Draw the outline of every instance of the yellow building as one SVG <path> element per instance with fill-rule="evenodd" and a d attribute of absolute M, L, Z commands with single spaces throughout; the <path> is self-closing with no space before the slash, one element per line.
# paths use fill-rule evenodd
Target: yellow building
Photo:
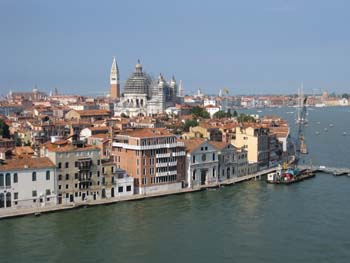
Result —
<path fill-rule="evenodd" d="M 253 124 L 252 125 L 241 127 L 237 127 L 236 130 L 235 137 L 230 141 L 235 147 L 245 149 L 248 153 L 248 161 L 251 163 L 258 163 L 259 168 L 268 167 L 269 161 L 269 150 L 268 129 L 257 126 Z"/>

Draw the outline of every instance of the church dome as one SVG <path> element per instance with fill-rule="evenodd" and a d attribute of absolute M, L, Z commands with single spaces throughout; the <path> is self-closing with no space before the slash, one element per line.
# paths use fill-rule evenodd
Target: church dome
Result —
<path fill-rule="evenodd" d="M 126 81 L 124 89 L 124 94 L 148 94 L 149 89 L 152 81 L 149 75 L 142 71 L 142 66 L 139 60 L 135 67 L 135 72 L 131 74 L 131 75 Z"/>

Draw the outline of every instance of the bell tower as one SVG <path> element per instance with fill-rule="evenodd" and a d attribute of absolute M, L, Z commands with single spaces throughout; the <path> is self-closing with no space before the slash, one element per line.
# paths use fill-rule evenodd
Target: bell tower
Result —
<path fill-rule="evenodd" d="M 115 57 L 113 57 L 113 60 L 111 68 L 110 77 L 110 98 L 111 98 L 115 100 L 120 98 L 120 91 L 119 74 L 119 70 L 116 61 Z"/>

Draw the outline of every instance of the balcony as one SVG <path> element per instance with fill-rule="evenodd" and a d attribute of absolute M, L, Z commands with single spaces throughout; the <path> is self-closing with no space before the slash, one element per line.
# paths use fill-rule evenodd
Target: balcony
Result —
<path fill-rule="evenodd" d="M 177 161 L 175 161 L 167 163 L 170 165 L 168 166 L 177 166 Z"/>
<path fill-rule="evenodd" d="M 185 151 L 181 151 L 179 152 L 173 152 L 172 155 L 173 157 L 184 156 L 186 155 Z"/>
<path fill-rule="evenodd" d="M 79 170 L 83 171 L 87 171 L 91 169 L 92 163 L 92 161 L 89 157 L 88 159 L 84 159 L 80 160 L 77 161 L 78 165 L 79 166 L 77 166 Z"/>
<path fill-rule="evenodd" d="M 156 167 L 158 168 L 159 167 L 167 167 L 168 166 L 168 162 L 164 162 L 166 163 L 156 163 Z"/>
<path fill-rule="evenodd" d="M 171 153 L 166 153 L 162 154 L 156 154 L 156 158 L 167 158 L 171 157 Z"/>
<path fill-rule="evenodd" d="M 156 174 L 156 176 L 161 176 L 176 175 L 177 174 L 177 170 L 172 171 L 160 172 L 158 172 Z"/>

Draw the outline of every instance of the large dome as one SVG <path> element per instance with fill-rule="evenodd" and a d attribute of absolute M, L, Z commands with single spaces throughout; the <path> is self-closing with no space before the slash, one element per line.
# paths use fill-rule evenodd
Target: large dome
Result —
<path fill-rule="evenodd" d="M 142 66 L 139 60 L 135 68 L 135 72 L 128 78 L 125 84 L 124 90 L 124 94 L 148 94 L 149 89 L 152 81 L 150 76 L 142 71 Z"/>

